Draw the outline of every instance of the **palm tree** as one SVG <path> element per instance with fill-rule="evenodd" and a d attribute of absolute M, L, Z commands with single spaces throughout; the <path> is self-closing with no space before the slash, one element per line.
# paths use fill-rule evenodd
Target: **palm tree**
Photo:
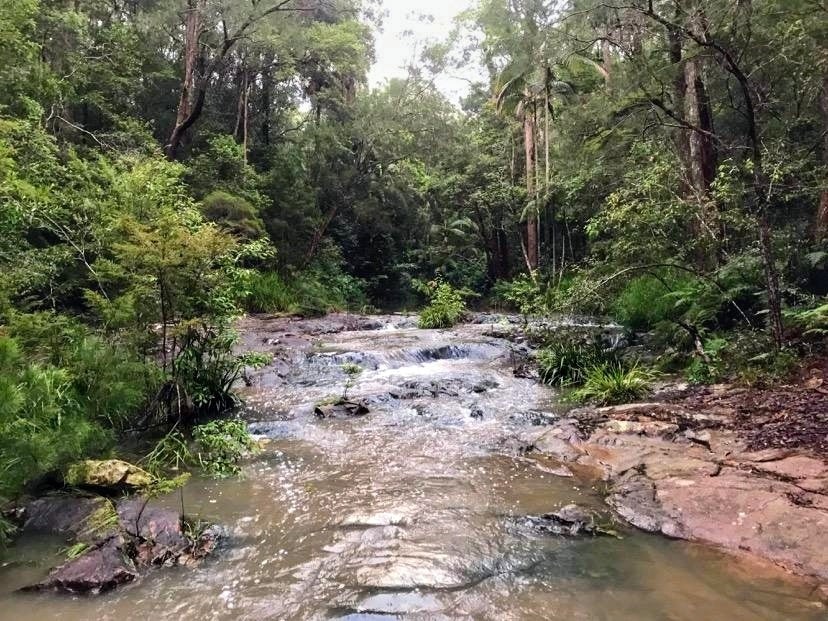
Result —
<path fill-rule="evenodd" d="M 550 119 L 553 113 L 553 102 L 555 97 L 572 93 L 570 84 L 558 79 L 551 66 L 546 63 L 523 63 L 511 62 L 501 74 L 501 81 L 508 77 L 496 93 L 496 104 L 499 111 L 510 108 L 523 127 L 523 139 L 525 159 L 525 178 L 528 200 L 524 215 L 526 227 L 523 249 L 528 271 L 534 275 L 539 265 L 539 209 L 547 200 L 550 178 L 549 140 L 550 134 Z M 543 184 L 541 183 L 538 148 L 541 137 L 544 149 Z M 543 126 L 542 135 L 539 128 L 541 119 L 538 111 L 542 111 Z"/>

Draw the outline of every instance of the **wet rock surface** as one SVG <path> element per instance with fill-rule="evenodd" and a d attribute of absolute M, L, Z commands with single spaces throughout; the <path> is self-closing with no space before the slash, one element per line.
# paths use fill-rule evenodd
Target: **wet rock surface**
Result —
<path fill-rule="evenodd" d="M 559 536 L 574 536 L 585 535 L 590 536 L 615 535 L 615 531 L 611 528 L 610 519 L 607 515 L 601 516 L 596 512 L 571 503 L 556 511 L 539 516 L 529 516 L 522 519 L 523 523 L 542 533 Z"/>
<path fill-rule="evenodd" d="M 202 559 L 215 550 L 222 533 L 214 527 L 204 529 L 194 540 L 186 536 L 182 529 L 182 516 L 178 512 L 153 505 L 141 498 L 133 498 L 120 501 L 115 507 L 104 498 L 79 498 L 66 495 L 35 500 L 25 507 L 26 520 L 24 531 L 73 536 L 78 542 L 86 544 L 80 555 L 65 562 L 51 571 L 45 579 L 23 589 L 25 591 L 54 591 L 63 593 L 100 594 L 134 581 L 151 569 L 165 565 L 190 564 Z M 106 519 L 103 526 L 91 523 L 103 510 L 112 512 L 111 518 Z"/>
<path fill-rule="evenodd" d="M 123 540 L 119 537 L 113 537 L 100 543 L 77 558 L 69 561 L 53 570 L 45 580 L 24 589 L 28 591 L 44 591 L 49 590 L 70 593 L 103 593 L 138 579 L 139 575 L 136 566 L 123 551 Z"/>
<path fill-rule="evenodd" d="M 107 501 L 100 497 L 90 497 L 86 498 L 67 495 L 56 495 L 36 499 L 22 506 L 18 518 L 22 523 L 23 533 L 46 534 L 76 536 L 81 533 L 88 518 L 94 513 L 107 505 Z"/>
<path fill-rule="evenodd" d="M 325 419 L 350 418 L 364 416 L 370 413 L 369 408 L 364 404 L 360 402 L 343 401 L 338 403 L 317 405 L 314 410 L 316 418 Z"/>
<path fill-rule="evenodd" d="M 644 535 L 623 523 L 623 538 L 594 536 L 615 527 L 606 494 L 621 513 L 649 530 L 694 538 L 680 513 L 661 499 L 662 479 L 718 478 L 728 467 L 752 475 L 726 463 L 735 454 L 722 438 L 720 421 L 700 419 L 691 407 L 667 411 L 659 404 L 600 411 L 558 407 L 555 392 L 516 372 L 512 353 L 527 354 L 520 321 L 493 316 L 446 331 L 411 329 L 412 318 L 387 316 L 356 323 L 343 317 L 309 320 L 263 317 L 246 318 L 245 342 L 277 355 L 273 365 L 250 374 L 245 415 L 262 441 L 262 453 L 245 465 L 245 477 L 218 482 L 192 479 L 185 490 L 186 504 L 228 526 L 231 544 L 221 560 L 192 571 L 159 572 L 151 581 L 142 579 L 151 566 L 194 563 L 199 550 L 216 541 L 208 532 L 197 538 L 198 546 L 172 560 L 166 551 L 179 549 L 179 531 L 173 527 L 164 546 L 129 547 L 129 558 L 143 584 L 107 598 L 0 597 L 11 618 L 35 621 L 72 609 L 70 619 L 283 619 L 290 621 L 333 619 L 515 619 L 610 619 L 617 621 L 724 619 L 731 621 L 821 621 L 824 610 L 811 584 L 753 560 L 735 560 L 708 548 Z M 794 456 L 758 455 L 753 463 L 777 483 L 807 473 L 793 502 L 808 504 L 821 484 L 821 470 Z M 372 409 L 369 416 L 317 419 L 314 405 L 341 397 L 348 381 L 348 395 Z M 155 537 L 169 516 L 152 512 L 139 517 L 132 506 L 125 537 Z M 359 363 L 364 372 L 350 379 L 340 366 Z M 493 336 L 501 330 L 514 330 L 514 338 Z M 19 570 L 14 585 L 25 583 Z"/>
<path fill-rule="evenodd" d="M 828 581 L 828 547 L 824 533 L 828 532 L 828 465 L 821 457 L 790 450 L 751 451 L 749 442 L 734 427 L 727 427 L 727 417 L 719 411 L 695 413 L 675 404 L 648 403 L 574 412 L 575 418 L 563 420 L 546 429 L 525 434 L 527 449 L 555 457 L 570 466 L 587 468 L 608 484 L 607 502 L 624 520 L 643 530 L 671 537 L 710 544 L 741 554 L 746 553 L 765 558 L 793 572 Z"/>

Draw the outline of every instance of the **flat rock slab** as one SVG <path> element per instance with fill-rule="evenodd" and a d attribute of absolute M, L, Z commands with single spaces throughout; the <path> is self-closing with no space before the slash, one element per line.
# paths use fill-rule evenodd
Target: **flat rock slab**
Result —
<path fill-rule="evenodd" d="M 609 482 L 608 503 L 621 517 L 638 528 L 672 537 L 710 544 L 739 553 L 750 553 L 767 559 L 793 572 L 828 581 L 828 464 L 817 457 L 788 450 L 750 452 L 735 431 L 717 429 L 709 432 L 681 431 L 677 424 L 649 420 L 605 419 L 608 413 L 643 415 L 657 410 L 653 403 L 601 411 L 588 433 L 573 436 L 571 425 L 564 421 L 526 438 L 532 449 L 551 456 L 571 466 L 580 465 L 597 468 L 599 477 Z"/>

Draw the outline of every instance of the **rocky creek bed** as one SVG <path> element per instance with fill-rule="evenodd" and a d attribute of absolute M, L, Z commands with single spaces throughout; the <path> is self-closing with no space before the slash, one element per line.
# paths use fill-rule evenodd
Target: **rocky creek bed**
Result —
<path fill-rule="evenodd" d="M 451 331 L 417 331 L 413 318 L 336 316 L 312 320 L 254 316 L 241 322 L 244 349 L 273 353 L 274 363 L 250 375 L 244 414 L 266 449 L 246 466 L 244 479 L 221 482 L 193 479 L 184 490 L 187 511 L 226 526 L 228 537 L 217 555 L 191 568 L 184 562 L 96 598 L 62 599 L 48 593 L 17 593 L 17 587 L 47 579 L 56 546 L 53 540 L 27 534 L 0 571 L 0 608 L 16 619 L 363 619 L 600 619 L 625 620 L 723 618 L 735 620 L 824 619 L 828 577 L 826 463 L 818 452 L 805 448 L 757 447 L 739 422 L 743 414 L 687 394 L 663 395 L 663 402 L 570 411 L 558 405 L 556 393 L 521 375 L 520 320 L 487 315 Z M 363 368 L 347 399 L 362 409 L 318 410 L 344 392 L 346 362 Z M 585 321 L 562 321 L 559 329 L 604 329 Z M 158 511 L 175 509 L 180 499 L 159 500 Z"/>

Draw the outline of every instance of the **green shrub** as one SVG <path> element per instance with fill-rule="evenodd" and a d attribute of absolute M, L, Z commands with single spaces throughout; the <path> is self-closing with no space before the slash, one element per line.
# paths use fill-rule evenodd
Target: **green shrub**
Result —
<path fill-rule="evenodd" d="M 714 337 L 708 339 L 702 344 L 706 358 L 699 355 L 695 355 L 688 366 L 686 373 L 688 381 L 693 384 L 711 384 L 724 378 L 727 372 L 726 363 L 723 357 L 728 344 L 724 338 Z"/>
<path fill-rule="evenodd" d="M 264 224 L 259 216 L 255 207 L 244 198 L 221 191 L 213 191 L 202 200 L 202 212 L 206 219 L 219 225 L 230 232 L 239 237 L 249 239 L 258 239 L 265 235 Z"/>
<path fill-rule="evenodd" d="M 17 527 L 11 522 L 1 516 L 0 517 L 0 550 L 6 547 L 17 532 Z"/>
<path fill-rule="evenodd" d="M 156 365 L 131 352 L 129 348 L 110 343 L 98 336 L 92 335 L 88 329 L 75 320 L 50 312 L 29 314 L 13 314 L 6 330 L 21 347 L 29 360 L 45 365 L 63 369 L 68 373 L 73 389 L 73 397 L 78 407 L 94 420 L 108 425 L 117 430 L 133 423 L 135 416 L 146 404 L 149 396 L 158 389 L 162 376 Z"/>
<path fill-rule="evenodd" d="M 619 323 L 627 328 L 638 331 L 644 331 L 653 329 L 662 322 L 672 320 L 677 314 L 675 301 L 668 295 L 673 289 L 672 285 L 680 286 L 681 281 L 671 282 L 666 283 L 653 276 L 645 275 L 634 279 L 628 283 L 620 293 L 613 306 L 614 317 Z"/>
<path fill-rule="evenodd" d="M 361 281 L 344 273 L 315 269 L 287 278 L 275 273 L 254 273 L 249 284 L 246 305 L 247 310 L 251 312 L 299 314 L 305 316 L 320 316 L 333 311 L 361 308 L 366 307 L 366 300 Z"/>
<path fill-rule="evenodd" d="M 699 353 L 695 354 L 686 369 L 687 380 L 694 384 L 709 384 L 722 381 L 733 380 L 749 385 L 766 385 L 782 380 L 789 376 L 796 367 L 801 357 L 796 350 L 787 348 L 777 351 L 774 347 L 770 336 L 764 332 L 742 330 L 715 335 L 705 340 L 703 344 L 704 356 Z"/>
<path fill-rule="evenodd" d="M 174 429 L 158 441 L 155 446 L 140 462 L 147 470 L 157 478 L 163 478 L 168 470 L 178 471 L 193 461 L 193 455 L 185 438 L 181 432 Z"/>
<path fill-rule="evenodd" d="M 198 463 L 205 472 L 217 478 L 224 478 L 240 474 L 240 461 L 245 455 L 255 451 L 258 446 L 250 435 L 244 422 L 239 420 L 221 420 L 207 423 L 194 428 L 194 437 L 196 444 L 196 449 L 195 453 Z"/>
<path fill-rule="evenodd" d="M 603 364 L 587 369 L 583 386 L 577 389 L 573 394 L 574 399 L 581 402 L 591 402 L 601 405 L 609 405 L 633 402 L 648 394 L 655 376 L 652 372 L 641 368 L 638 364 L 628 367 L 621 362 Z"/>
<path fill-rule="evenodd" d="M 600 365 L 618 362 L 618 356 L 615 351 L 607 349 L 596 343 L 582 343 L 570 341 L 557 341 L 539 350 L 536 357 L 541 381 L 547 384 L 561 387 L 582 385 L 586 379 L 588 370 Z"/>
<path fill-rule="evenodd" d="M 340 366 L 347 378 L 345 383 L 342 398 L 342 402 L 347 401 L 348 395 L 348 391 L 355 385 L 357 377 L 363 373 L 363 368 L 357 364 L 351 363 L 346 363 Z"/>
<path fill-rule="evenodd" d="M 101 455 L 109 450 L 114 442 L 114 435 L 95 410 L 87 409 L 88 401 L 81 385 L 74 380 L 71 368 L 60 368 L 47 364 L 30 363 L 16 341 L 8 337 L 0 337 L 0 498 L 14 497 L 20 491 L 25 483 L 44 473 L 61 468 L 71 462 L 89 456 Z"/>
<path fill-rule="evenodd" d="M 503 303 L 509 308 L 516 310 L 525 317 L 542 314 L 546 311 L 545 298 L 545 292 L 541 286 L 528 276 L 524 275 L 511 281 L 497 281 L 492 290 L 492 296 L 494 300 Z"/>
<path fill-rule="evenodd" d="M 801 330 L 804 337 L 825 338 L 828 334 L 828 300 L 824 303 L 807 308 L 791 310 L 786 313 L 786 318 L 791 326 Z"/>
<path fill-rule="evenodd" d="M 238 337 L 227 325 L 221 324 L 214 326 L 198 321 L 184 323 L 179 328 L 176 335 L 180 342 L 178 354 L 173 363 L 173 379 L 177 386 L 181 388 L 186 399 L 191 402 L 197 415 L 212 414 L 220 414 L 238 405 L 239 401 L 233 389 L 246 367 L 257 367 L 267 364 L 270 360 L 269 356 L 258 353 L 238 355 L 232 351 Z"/>
<path fill-rule="evenodd" d="M 467 308 L 464 299 L 468 294 L 463 291 L 455 289 L 448 283 L 441 281 L 436 281 L 429 283 L 419 283 L 415 286 L 429 297 L 429 304 L 420 312 L 419 327 L 425 329 L 442 329 L 449 328 L 457 324 L 467 312 Z"/>
<path fill-rule="evenodd" d="M 267 313 L 297 313 L 300 308 L 299 292 L 296 287 L 288 284 L 278 273 L 260 273 L 256 272 L 253 276 L 249 285 L 249 291 L 246 303 L 247 309 L 252 312 Z"/>

